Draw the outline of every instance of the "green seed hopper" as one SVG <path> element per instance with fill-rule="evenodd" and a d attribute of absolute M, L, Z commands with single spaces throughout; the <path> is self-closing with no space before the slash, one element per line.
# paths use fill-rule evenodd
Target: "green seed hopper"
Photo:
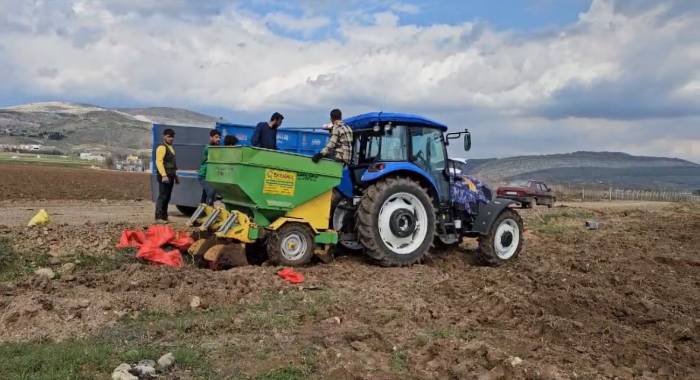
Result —
<path fill-rule="evenodd" d="M 198 263 L 215 269 L 243 265 L 249 261 L 249 247 L 253 252 L 263 247 L 269 260 L 274 264 L 287 265 L 302 265 L 308 263 L 314 254 L 323 259 L 329 257 L 329 250 L 338 240 L 338 233 L 328 228 L 333 188 L 340 184 L 342 173 L 342 164 L 329 160 L 313 163 L 309 157 L 297 154 L 250 147 L 211 146 L 208 151 L 207 181 L 223 198 L 225 208 L 200 205 L 187 223 L 191 226 L 198 226 L 197 234 L 198 238 L 188 250 Z"/>
<path fill-rule="evenodd" d="M 206 180 L 223 198 L 228 210 L 240 210 L 251 216 L 255 224 L 262 227 L 271 226 L 278 218 L 289 217 L 304 219 L 315 229 L 327 229 L 332 191 L 340 183 L 342 174 L 342 164 L 329 160 L 323 160 L 314 164 L 309 157 L 297 154 L 243 146 L 231 147 L 218 146 L 209 148 L 207 176 Z"/>

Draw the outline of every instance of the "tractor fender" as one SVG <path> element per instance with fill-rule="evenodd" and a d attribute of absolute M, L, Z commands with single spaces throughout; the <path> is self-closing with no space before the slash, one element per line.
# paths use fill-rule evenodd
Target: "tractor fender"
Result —
<path fill-rule="evenodd" d="M 479 205 L 479 212 L 470 232 L 477 233 L 483 235 L 488 234 L 489 231 L 494 221 L 503 210 L 511 205 L 518 203 L 511 200 L 502 198 L 496 198 L 488 203 Z"/>
<path fill-rule="evenodd" d="M 383 169 L 375 171 L 366 170 L 361 177 L 361 182 L 364 184 L 371 183 L 388 176 L 394 174 L 404 173 L 408 174 L 415 175 L 425 180 L 426 183 L 430 185 L 429 194 L 437 194 L 438 192 L 436 183 L 434 179 L 430 174 L 420 167 L 410 162 L 382 162 L 384 165 Z"/>

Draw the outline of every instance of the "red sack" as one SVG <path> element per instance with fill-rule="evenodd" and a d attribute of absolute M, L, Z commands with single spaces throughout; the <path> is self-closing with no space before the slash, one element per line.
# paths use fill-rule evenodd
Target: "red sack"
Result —
<path fill-rule="evenodd" d="M 156 263 L 174 267 L 183 267 L 183 260 L 179 250 L 166 251 L 159 247 L 145 245 L 137 252 L 136 257 Z"/>
<path fill-rule="evenodd" d="M 277 275 L 286 281 L 292 284 L 296 284 L 303 283 L 305 279 L 303 275 L 291 268 L 285 268 L 277 272 Z"/>
<path fill-rule="evenodd" d="M 119 242 L 116 247 L 119 248 L 125 248 L 132 247 L 139 248 L 144 243 L 146 239 L 144 231 L 136 231 L 126 230 L 122 232 Z"/>
<path fill-rule="evenodd" d="M 184 231 L 178 231 L 174 239 L 169 242 L 169 243 L 182 251 L 187 250 L 194 242 L 194 241 L 188 232 Z"/>
<path fill-rule="evenodd" d="M 145 244 L 160 247 L 164 245 L 174 239 L 175 233 L 172 228 L 168 225 L 152 225 L 147 228 L 146 234 L 146 240 Z"/>
<path fill-rule="evenodd" d="M 139 248 L 135 257 L 156 263 L 180 268 L 183 264 L 183 260 L 179 250 L 185 250 L 194 242 L 187 232 L 182 231 L 175 233 L 171 227 L 167 225 L 150 225 L 146 231 L 136 231 L 126 230 L 122 232 L 117 248 L 123 248 L 132 247 Z M 167 244 L 174 246 L 179 249 L 169 251 L 165 251 L 162 247 Z"/>

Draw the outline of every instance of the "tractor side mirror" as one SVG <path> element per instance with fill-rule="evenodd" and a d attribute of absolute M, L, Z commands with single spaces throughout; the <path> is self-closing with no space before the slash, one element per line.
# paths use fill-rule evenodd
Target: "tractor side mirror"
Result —
<path fill-rule="evenodd" d="M 446 135 L 446 139 L 445 141 L 446 145 L 449 145 L 449 140 L 456 139 L 462 136 L 463 136 L 464 141 L 463 142 L 464 146 L 463 146 L 465 151 L 469 151 L 471 148 L 471 136 L 469 131 L 465 129 L 463 132 L 457 132 L 447 133 Z"/>

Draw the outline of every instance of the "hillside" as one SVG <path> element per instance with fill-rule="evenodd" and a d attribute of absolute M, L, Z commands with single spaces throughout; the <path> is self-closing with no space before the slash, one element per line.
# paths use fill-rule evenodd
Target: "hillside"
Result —
<path fill-rule="evenodd" d="M 53 147 L 67 154 L 85 151 L 108 151 L 118 153 L 133 153 L 150 147 L 151 141 L 150 130 L 152 122 L 191 125 L 214 125 L 215 118 L 187 110 L 165 107 L 121 109 L 110 109 L 92 105 L 57 102 L 47 102 L 45 103 L 34 103 L 4 108 L 0 108 L 0 144 L 39 144 Z"/>
<path fill-rule="evenodd" d="M 559 183 L 613 186 L 635 189 L 661 189 L 685 191 L 700 188 L 700 165 L 687 161 L 675 158 L 636 156 L 618 152 L 573 152 L 575 153 L 531 156 L 521 156 L 498 159 L 469 160 L 469 173 L 489 183 L 496 184 L 518 179 L 541 179 L 555 184 Z"/>
<path fill-rule="evenodd" d="M 117 111 L 131 115 L 137 119 L 143 121 L 150 123 L 155 123 L 206 127 L 207 126 L 213 126 L 217 120 L 217 118 L 188 110 L 168 107 L 150 107 L 148 108 L 118 108 Z"/>

